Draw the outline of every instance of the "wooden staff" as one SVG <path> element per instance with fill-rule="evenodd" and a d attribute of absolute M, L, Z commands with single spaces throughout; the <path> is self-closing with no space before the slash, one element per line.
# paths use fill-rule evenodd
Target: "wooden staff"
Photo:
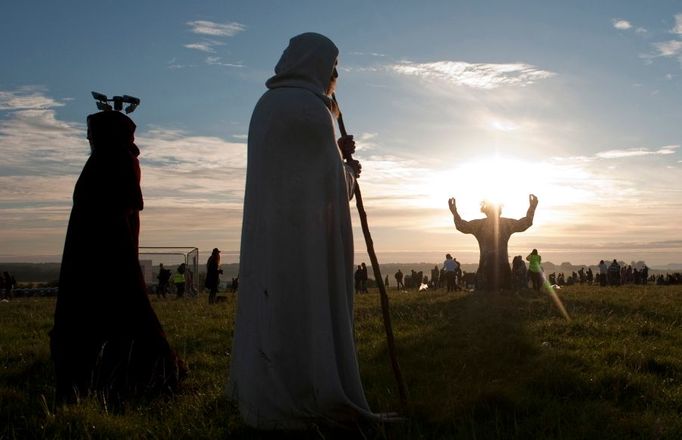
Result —
<path fill-rule="evenodd" d="M 407 397 L 406 389 L 396 354 L 394 338 L 389 307 L 389 301 L 388 297 L 380 270 L 378 260 L 374 249 L 373 242 L 369 229 L 367 218 L 362 199 L 360 188 L 356 179 L 354 187 L 354 195 L 368 252 L 376 281 L 380 292 L 380 300 L 385 330 L 386 331 L 388 352 L 393 372 L 397 383 L 400 400 L 403 409 L 406 409 Z M 334 93 L 332 97 L 338 111 L 338 125 L 342 136 L 347 136 L 347 134 L 340 109 Z M 353 160 L 351 154 L 345 154 L 344 159 L 348 162 Z"/>

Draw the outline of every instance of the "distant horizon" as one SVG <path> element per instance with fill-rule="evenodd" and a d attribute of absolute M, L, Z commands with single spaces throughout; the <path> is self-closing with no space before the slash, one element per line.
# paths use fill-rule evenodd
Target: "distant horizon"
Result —
<path fill-rule="evenodd" d="M 395 252 L 378 253 L 379 265 L 414 264 L 436 264 L 441 265 L 447 251 L 442 252 L 434 251 L 429 252 L 417 251 L 403 251 Z M 609 261 L 616 259 L 627 263 L 643 261 L 651 268 L 659 268 L 663 270 L 673 268 L 682 268 L 682 261 L 653 261 L 642 258 L 625 258 L 614 255 L 587 260 L 554 259 L 543 253 L 543 263 L 548 263 L 557 266 L 568 263 L 574 266 L 597 266 L 600 260 Z M 22 256 L 0 255 L 0 269 L 3 264 L 28 264 L 61 263 L 61 255 L 46 255 Z M 450 252 L 460 263 L 468 265 L 478 265 L 478 253 L 475 258 L 471 257 L 472 252 L 464 252 L 459 255 Z M 221 251 L 221 264 L 239 264 L 237 251 Z M 354 264 L 358 265 L 363 262 L 370 266 L 370 259 L 366 253 L 355 252 Z M 203 252 L 199 249 L 199 256 L 200 264 L 205 264 L 206 260 L 210 254 L 210 250 Z M 526 256 L 522 253 L 515 253 L 510 248 L 510 263 L 514 255 Z M 467 255 L 463 258 L 461 254 Z"/>

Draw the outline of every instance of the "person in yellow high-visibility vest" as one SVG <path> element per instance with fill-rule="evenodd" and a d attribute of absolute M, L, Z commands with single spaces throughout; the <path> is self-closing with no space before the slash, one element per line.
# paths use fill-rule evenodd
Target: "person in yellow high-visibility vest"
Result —
<path fill-rule="evenodd" d="M 185 270 L 186 266 L 183 262 L 178 268 L 173 276 L 173 282 L 176 288 L 176 298 L 180 298 L 184 296 L 185 286 Z"/>
<path fill-rule="evenodd" d="M 535 290 L 540 290 L 542 283 L 543 278 L 542 273 L 541 261 L 541 257 L 538 253 L 537 249 L 533 249 L 531 253 L 526 258 L 527 261 L 529 261 L 529 265 L 528 272 Z"/>

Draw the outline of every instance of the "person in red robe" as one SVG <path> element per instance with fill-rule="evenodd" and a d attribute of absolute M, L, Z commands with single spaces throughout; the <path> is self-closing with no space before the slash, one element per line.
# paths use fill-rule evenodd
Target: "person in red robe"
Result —
<path fill-rule="evenodd" d="M 63 252 L 53 329 L 50 333 L 51 353 L 55 368 L 57 401 L 73 402 L 92 393 L 111 402 L 122 401 L 131 395 L 175 389 L 188 370 L 171 348 L 148 298 L 138 256 L 140 222 L 138 213 L 144 208 L 140 185 L 139 149 L 134 143 L 135 124 L 129 117 L 116 111 L 103 111 L 87 117 L 91 153 L 75 186 L 71 213 Z"/>

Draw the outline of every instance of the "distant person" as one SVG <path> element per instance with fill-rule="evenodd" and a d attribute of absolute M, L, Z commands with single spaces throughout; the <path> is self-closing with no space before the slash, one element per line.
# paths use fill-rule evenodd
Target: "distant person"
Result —
<path fill-rule="evenodd" d="M 364 262 L 360 264 L 362 269 L 361 272 L 362 276 L 361 281 L 361 289 L 362 293 L 368 293 L 368 270 Z"/>
<path fill-rule="evenodd" d="M 473 234 L 478 241 L 480 252 L 479 265 L 477 275 L 476 290 L 494 290 L 507 289 L 511 287 L 511 270 L 508 257 L 508 242 L 512 234 L 526 230 L 533 224 L 534 214 L 539 201 L 535 195 L 529 194 L 529 206 L 526 216 L 520 219 L 501 218 L 501 206 L 485 201 L 481 203 L 481 210 L 487 218 L 466 221 L 461 218 L 457 210 L 455 198 L 450 198 L 448 202 L 454 221 L 457 230 L 466 234 Z"/>
<path fill-rule="evenodd" d="M 1 293 L 4 287 L 4 296 L 8 299 L 12 299 L 14 294 L 13 292 L 16 287 L 16 281 L 13 275 L 7 271 L 3 271 L 2 282 L 3 286 L 0 289 Z"/>
<path fill-rule="evenodd" d="M 354 273 L 354 280 L 355 294 L 358 294 L 362 292 L 362 287 L 363 273 L 362 266 L 358 265 L 356 270 Z"/>
<path fill-rule="evenodd" d="M 543 276 L 541 263 L 542 259 L 537 250 L 538 249 L 533 249 L 531 253 L 526 257 L 526 260 L 529 261 L 528 274 L 531 280 L 532 285 L 534 290 L 539 291 L 543 284 Z"/>
<path fill-rule="evenodd" d="M 204 286 L 209 290 L 209 296 L 208 300 L 209 304 L 215 304 L 220 281 L 220 274 L 223 274 L 223 271 L 220 267 L 220 251 L 218 248 L 214 248 L 211 255 L 207 261 L 207 272 Z"/>
<path fill-rule="evenodd" d="M 178 267 L 173 277 L 173 282 L 175 286 L 176 292 L 176 298 L 180 298 L 184 297 L 186 279 L 185 281 L 185 274 L 186 264 L 182 262 Z"/>
<path fill-rule="evenodd" d="M 594 279 L 594 275 L 592 269 L 589 267 L 588 266 L 586 273 L 586 280 L 589 285 L 590 285 L 593 283 Z"/>
<path fill-rule="evenodd" d="M 578 271 L 579 282 L 581 285 L 585 283 L 586 281 L 585 267 L 581 267 Z"/>
<path fill-rule="evenodd" d="M 445 257 L 443 268 L 445 272 L 446 286 L 446 291 L 449 292 L 455 291 L 456 273 L 458 266 L 457 262 L 453 259 L 452 255 L 448 253 Z"/>
<path fill-rule="evenodd" d="M 232 278 L 231 283 L 231 289 L 232 293 L 237 293 L 239 288 L 239 275 L 235 276 L 237 277 Z"/>
<path fill-rule="evenodd" d="M 394 277 L 396 281 L 396 286 L 397 290 L 405 289 L 403 282 L 404 275 L 400 269 L 398 269 L 398 270 L 394 275 Z"/>
<path fill-rule="evenodd" d="M 641 272 L 635 267 L 632 272 L 632 279 L 634 284 L 636 285 L 640 285 L 641 283 Z"/>
<path fill-rule="evenodd" d="M 438 288 L 439 279 L 439 275 L 440 271 L 437 265 L 431 270 L 431 282 L 433 286 L 434 290 Z"/>
<path fill-rule="evenodd" d="M 622 269 L 615 258 L 608 268 L 608 281 L 610 286 L 616 286 L 620 285 L 620 269 Z"/>
<path fill-rule="evenodd" d="M 387 291 L 389 288 L 389 279 L 388 275 L 386 275 L 384 281 L 384 286 Z"/>
<path fill-rule="evenodd" d="M 645 265 L 644 265 L 641 270 L 641 274 L 642 284 L 646 285 L 648 282 L 649 272 L 649 268 Z"/>
<path fill-rule="evenodd" d="M 168 291 L 171 276 L 172 272 L 164 267 L 162 263 L 159 266 L 159 272 L 157 276 L 158 283 L 157 288 L 157 296 L 165 298 Z"/>
<path fill-rule="evenodd" d="M 600 260 L 599 265 L 599 280 L 600 286 L 604 287 L 605 286 L 607 285 L 607 281 L 608 267 L 604 261 L 605 260 Z"/>
<path fill-rule="evenodd" d="M 138 257 L 140 224 L 139 213 L 144 207 L 140 184 L 139 150 L 134 143 L 135 125 L 130 118 L 116 111 L 103 111 L 87 117 L 87 124 L 91 153 L 75 186 L 71 211 L 62 258 L 53 328 L 50 333 L 51 355 L 55 365 L 56 396 L 57 402 L 75 402 L 93 392 L 113 405 L 130 395 L 175 389 L 187 370 L 170 346 L 149 300 Z M 102 283 L 102 268 L 116 268 L 116 283 Z"/>
<path fill-rule="evenodd" d="M 406 287 L 409 289 L 416 288 L 417 290 L 421 282 L 421 278 L 418 274 L 414 269 L 410 269 L 410 274 L 407 278 L 406 283 Z"/>
<path fill-rule="evenodd" d="M 528 287 L 528 272 L 522 256 L 519 255 L 514 257 L 512 264 L 513 287 L 518 290 L 519 289 L 524 289 Z"/>
<path fill-rule="evenodd" d="M 462 268 L 460 262 L 457 261 L 456 257 L 452 257 L 456 265 L 455 275 L 455 290 L 457 291 L 461 290 L 460 285 L 462 278 Z"/>
<path fill-rule="evenodd" d="M 353 313 L 353 237 L 349 204 L 360 169 L 358 162 L 342 160 L 356 149 L 351 135 L 335 140 L 334 115 L 339 112 L 331 97 L 336 85 L 338 48 L 321 34 L 307 33 L 292 38 L 275 69 L 275 75 L 266 82 L 268 89 L 255 107 L 250 122 L 240 261 L 240 289 L 232 348 L 228 391 L 246 424 L 261 429 L 301 429 L 322 424 L 354 427 L 363 420 L 376 420 L 367 403 L 361 381 L 354 336 Z"/>

